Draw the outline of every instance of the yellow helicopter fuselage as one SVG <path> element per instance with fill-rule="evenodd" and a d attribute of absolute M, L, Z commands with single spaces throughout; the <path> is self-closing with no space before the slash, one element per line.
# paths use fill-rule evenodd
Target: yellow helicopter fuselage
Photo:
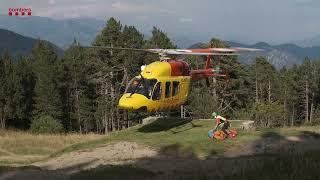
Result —
<path fill-rule="evenodd" d="M 157 61 L 150 64 L 146 66 L 142 71 L 140 76 L 136 76 L 129 84 L 127 88 L 126 93 L 120 98 L 118 106 L 123 109 L 130 110 L 146 110 L 150 112 L 163 111 L 173 109 L 177 109 L 186 102 L 189 92 L 191 78 L 190 75 L 190 68 L 188 64 L 183 61 L 177 60 L 173 60 L 171 61 Z"/>

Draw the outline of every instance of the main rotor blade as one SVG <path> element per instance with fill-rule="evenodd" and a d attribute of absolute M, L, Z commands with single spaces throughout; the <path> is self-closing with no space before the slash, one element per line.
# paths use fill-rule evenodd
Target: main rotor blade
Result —
<path fill-rule="evenodd" d="M 236 47 L 234 48 L 217 48 L 197 49 L 149 49 L 129 48 L 117 47 L 99 46 L 83 46 L 86 48 L 91 48 L 106 49 L 113 50 L 111 49 L 118 50 L 124 50 L 137 51 L 141 51 L 155 53 L 161 55 L 197 55 L 204 56 L 208 55 L 227 56 L 231 56 L 240 55 L 236 53 L 249 51 L 262 51 L 261 49 L 247 48 Z"/>
<path fill-rule="evenodd" d="M 148 51 L 161 54 L 174 55 L 240 55 L 236 53 L 244 52 L 249 51 L 247 52 L 258 51 L 263 51 L 259 49 L 247 48 L 242 48 L 238 47 L 236 48 L 216 48 L 198 49 L 148 49 Z"/>
<path fill-rule="evenodd" d="M 232 47 L 232 49 L 234 49 L 238 51 L 238 52 L 243 51 L 253 52 L 258 51 L 265 51 L 263 49 L 249 48 L 236 47 Z"/>
<path fill-rule="evenodd" d="M 197 55 L 204 56 L 208 55 L 221 56 L 231 56 L 240 55 L 236 53 L 218 53 L 202 52 L 181 52 L 171 51 L 167 51 L 169 52 L 165 52 L 165 54 L 172 55 Z"/>
<path fill-rule="evenodd" d="M 129 48 L 115 47 L 103 46 L 83 46 L 81 47 L 88 48 L 92 48 L 103 49 L 118 50 L 125 50 L 140 51 L 148 51 L 148 49 L 131 48 Z"/>

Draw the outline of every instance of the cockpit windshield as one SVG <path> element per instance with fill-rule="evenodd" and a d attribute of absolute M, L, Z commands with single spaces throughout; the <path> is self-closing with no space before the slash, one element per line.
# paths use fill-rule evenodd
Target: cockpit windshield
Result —
<path fill-rule="evenodd" d="M 157 81 L 156 79 L 150 79 L 135 77 L 130 81 L 128 86 L 126 90 L 126 93 L 135 93 L 140 94 L 146 96 L 149 100 L 152 94 L 152 91 L 154 86 Z"/>

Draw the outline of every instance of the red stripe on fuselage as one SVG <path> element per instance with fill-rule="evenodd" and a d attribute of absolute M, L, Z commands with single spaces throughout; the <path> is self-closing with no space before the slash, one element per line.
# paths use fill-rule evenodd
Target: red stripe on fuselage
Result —
<path fill-rule="evenodd" d="M 168 63 L 170 64 L 171 68 L 171 76 L 189 76 L 190 74 L 190 66 L 185 62 L 181 60 L 169 60 Z"/>

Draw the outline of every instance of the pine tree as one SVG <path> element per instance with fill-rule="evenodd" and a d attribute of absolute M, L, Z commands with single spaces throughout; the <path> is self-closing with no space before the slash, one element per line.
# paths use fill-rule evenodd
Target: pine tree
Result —
<path fill-rule="evenodd" d="M 53 48 L 46 43 L 41 41 L 39 41 L 36 46 L 32 51 L 33 71 L 35 74 L 36 79 L 35 90 L 35 107 L 33 113 L 33 117 L 36 118 L 43 115 L 49 115 L 57 119 L 62 120 L 62 108 L 60 99 L 60 95 L 58 90 L 57 79 L 57 56 L 54 52 Z"/>
<path fill-rule="evenodd" d="M 304 117 L 304 123 L 310 123 L 312 120 L 313 113 L 315 109 L 316 102 L 314 101 L 316 96 L 316 92 L 318 92 L 319 83 L 319 70 L 316 64 L 317 63 L 312 62 L 309 58 L 305 58 L 303 64 L 299 66 L 298 71 L 299 79 L 298 83 L 299 85 L 298 89 L 299 93 L 299 97 L 301 104 L 300 104 L 302 108 L 300 112 L 300 116 Z"/>
<path fill-rule="evenodd" d="M 96 130 L 100 128 L 98 127 L 97 123 L 100 123 L 95 120 L 96 104 L 96 94 L 94 84 L 90 83 L 85 86 L 82 93 L 80 95 L 77 104 L 75 104 L 76 110 L 77 108 L 76 114 L 78 119 L 79 117 L 80 121 L 80 132 L 82 133 L 86 133 L 94 131 L 98 132 L 100 132 Z"/>
<path fill-rule="evenodd" d="M 24 128 L 29 127 L 32 117 L 32 113 L 34 106 L 34 98 L 35 94 L 34 90 L 35 86 L 35 75 L 32 70 L 32 64 L 31 60 L 27 57 L 21 57 L 18 62 L 16 66 L 16 72 L 17 82 L 16 87 L 17 107 L 16 112 L 17 116 L 17 120 L 20 122 L 16 125 Z"/>
<path fill-rule="evenodd" d="M 82 126 L 84 119 L 81 118 L 80 113 L 81 109 L 80 108 L 81 97 L 83 97 L 83 94 L 88 85 L 87 64 L 88 64 L 87 57 L 86 49 L 82 48 L 78 42 L 74 41 L 73 43 L 65 53 L 60 66 L 59 86 L 63 108 L 63 115 L 65 119 L 64 124 L 67 129 L 72 130 L 82 130 Z"/>
<path fill-rule="evenodd" d="M 136 75 L 140 71 L 140 67 L 144 64 L 144 57 L 145 53 L 143 53 L 135 51 L 122 51 L 125 53 L 124 60 L 123 68 L 124 70 L 124 74 L 128 77 L 132 77 Z M 122 38 L 124 43 L 124 47 L 131 48 L 137 48 L 135 49 L 143 48 L 144 44 L 145 44 L 144 37 L 134 26 L 125 26 L 123 30 Z"/>
<path fill-rule="evenodd" d="M 310 109 L 310 79 L 311 65 L 311 61 L 307 58 L 306 58 L 303 63 L 304 64 L 300 65 L 297 71 L 299 78 L 297 83 L 299 84 L 298 88 L 299 98 L 300 102 L 298 111 L 299 115 L 299 116 L 304 118 L 304 123 L 308 123 L 309 119 Z"/>
<path fill-rule="evenodd" d="M 297 69 L 294 67 L 290 69 L 285 68 L 281 69 L 279 73 L 279 78 L 281 83 L 280 87 L 280 91 L 277 100 L 283 104 L 284 109 L 288 112 L 289 116 L 284 118 L 288 120 L 287 124 L 293 126 L 295 123 L 296 113 L 298 101 L 297 83 L 298 75 L 295 69 Z M 285 123 L 285 121 L 283 125 L 287 125 Z"/>
<path fill-rule="evenodd" d="M 104 132 L 106 133 L 110 130 L 112 131 L 119 128 L 119 126 L 117 127 L 116 123 L 119 119 L 117 106 L 118 100 L 120 97 L 120 84 L 123 79 L 123 66 L 124 60 L 122 51 L 116 50 L 97 49 L 93 51 L 91 55 L 92 61 L 91 65 L 95 72 L 92 75 L 92 80 L 97 86 L 97 95 L 100 96 L 97 103 L 98 109 L 106 109 L 109 111 L 102 111 L 103 115 L 97 116 L 104 126 Z M 114 18 L 110 18 L 107 22 L 106 27 L 102 30 L 101 34 L 97 36 L 96 40 L 93 43 L 93 45 L 100 46 L 117 47 L 121 47 L 124 45 L 122 35 L 122 26 L 120 22 L 115 20 Z"/>
<path fill-rule="evenodd" d="M 15 117 L 16 105 L 16 95 L 15 97 L 16 89 L 15 85 L 16 81 L 16 78 L 14 72 L 14 66 L 13 66 L 11 57 L 6 54 L 0 57 L 0 85 L 1 83 L 0 90 L 0 128 L 6 128 L 9 119 L 13 119 Z"/>
<path fill-rule="evenodd" d="M 262 57 L 257 57 L 255 61 L 251 66 L 251 71 L 250 75 L 253 79 L 254 83 L 254 90 L 253 90 L 256 102 L 266 102 L 264 101 L 272 102 L 275 93 L 273 93 L 275 90 L 274 86 L 277 86 L 276 78 L 277 76 L 276 69 L 268 62 L 266 58 Z"/>
<path fill-rule="evenodd" d="M 174 44 L 167 35 L 166 33 L 155 27 L 153 27 L 152 34 L 151 38 L 148 40 L 147 41 L 144 47 L 145 48 L 152 48 L 169 49 L 174 49 L 177 47 Z M 145 55 L 145 63 L 148 64 L 155 61 L 155 60 L 159 60 L 159 56 L 157 55 L 148 53 L 148 54 Z"/>
<path fill-rule="evenodd" d="M 155 27 L 153 27 L 152 33 L 152 37 L 148 40 L 147 45 L 148 46 L 151 48 L 159 48 L 168 49 L 172 49 L 176 48 L 176 47 L 167 35 L 166 33 Z"/>

